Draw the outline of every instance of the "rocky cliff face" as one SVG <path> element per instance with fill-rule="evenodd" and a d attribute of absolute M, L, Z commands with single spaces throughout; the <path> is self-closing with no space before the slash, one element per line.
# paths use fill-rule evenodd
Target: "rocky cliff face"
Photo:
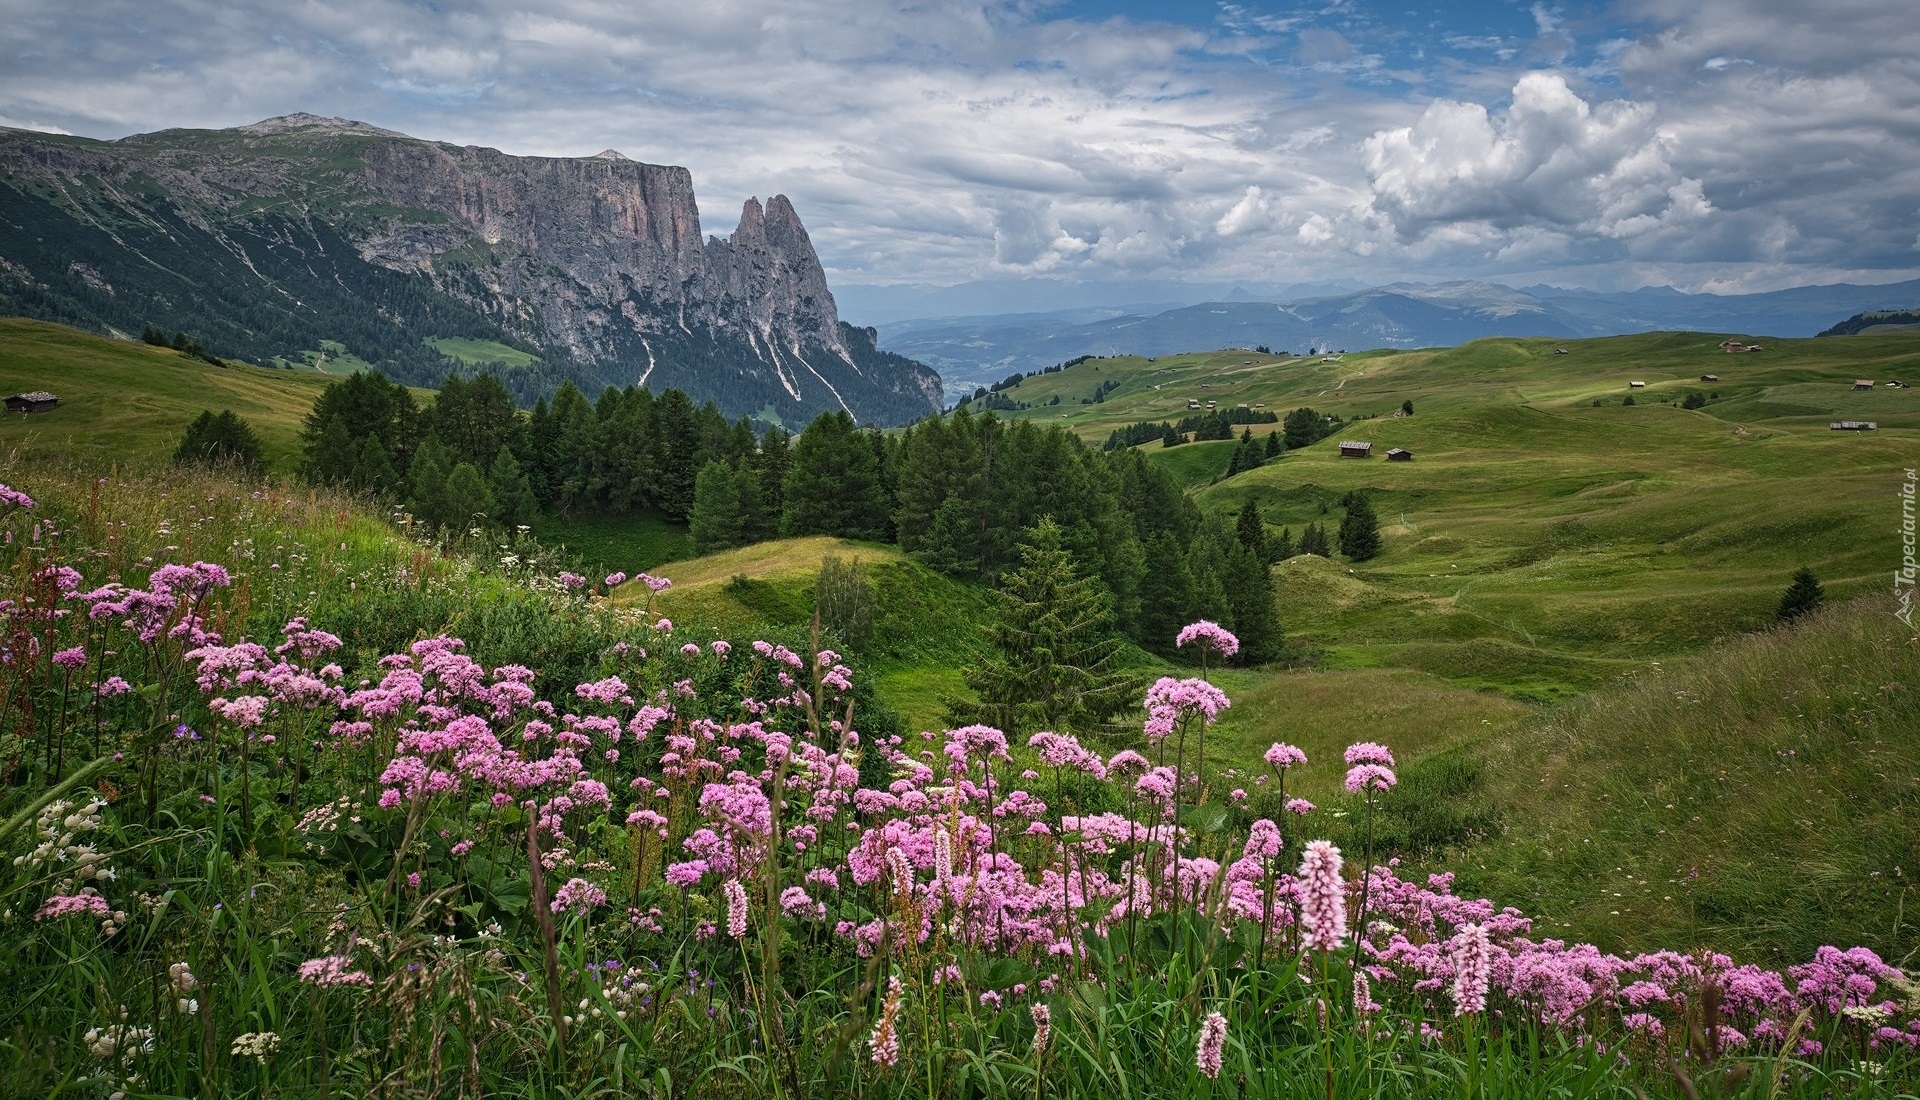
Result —
<path fill-rule="evenodd" d="M 69 321 L 77 313 L 109 327 L 144 308 L 141 320 L 205 334 L 217 354 L 228 329 L 231 354 L 258 359 L 273 339 L 295 342 L 269 351 L 287 357 L 329 338 L 402 377 L 445 366 L 413 346 L 428 338 L 461 335 L 519 345 L 541 355 L 542 366 L 508 382 L 524 396 L 570 377 L 589 388 L 638 382 L 715 400 L 731 413 L 759 413 L 791 422 L 834 407 L 886 424 L 911 419 L 938 407 L 938 377 L 921 365 L 876 351 L 872 332 L 843 324 L 805 228 L 786 197 L 747 201 L 732 236 L 704 240 L 690 174 L 683 168 L 641 164 L 611 151 L 585 158 L 515 157 L 490 149 L 434 143 L 343 120 L 294 115 L 225 131 L 165 131 L 106 143 L 0 129 L 0 304 Z M 210 267 L 226 280 L 216 292 L 186 271 Z M 266 324 L 228 317 L 237 299 Z M 66 270 L 78 263 L 93 282 L 133 290 L 116 295 Z M 364 315 L 352 325 L 337 315 L 357 304 Z"/>

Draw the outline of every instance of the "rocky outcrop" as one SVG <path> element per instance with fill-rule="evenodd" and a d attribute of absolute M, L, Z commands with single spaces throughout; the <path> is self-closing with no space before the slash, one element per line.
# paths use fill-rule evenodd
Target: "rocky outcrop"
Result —
<path fill-rule="evenodd" d="M 528 157 L 420 140 L 348 120 L 292 115 L 226 131 L 164 131 L 106 143 L 0 130 L 0 181 L 93 228 L 137 221 L 188 226 L 259 274 L 261 293 L 302 299 L 297 286 L 278 285 L 253 262 L 257 240 L 280 258 L 310 260 L 329 234 L 349 243 L 357 263 L 426 285 L 434 296 L 470 309 L 476 324 L 541 353 L 550 383 L 573 367 L 580 383 L 674 385 L 736 413 L 764 413 L 787 421 L 842 407 L 864 420 L 895 423 L 938 408 L 939 379 L 924 366 L 876 351 L 872 333 L 842 324 L 818 257 L 795 209 L 784 196 L 748 201 L 730 237 L 704 237 L 689 171 L 636 162 L 613 150 L 581 158 Z M 161 263 L 132 243 L 125 263 Z M 90 256 L 86 270 L 102 283 L 116 280 Z M 181 235 L 164 231 L 152 247 L 168 252 Z M 0 223 L 0 256 L 10 251 Z"/>

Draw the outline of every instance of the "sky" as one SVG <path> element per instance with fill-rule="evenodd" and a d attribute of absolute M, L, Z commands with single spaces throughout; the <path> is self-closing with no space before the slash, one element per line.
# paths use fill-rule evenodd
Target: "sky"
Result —
<path fill-rule="evenodd" d="M 226 127 L 297 111 L 352 118 L 423 137 L 535 155 L 588 156 L 605 149 L 691 169 L 707 233 L 730 233 L 747 196 L 791 196 L 835 284 L 953 284 L 1038 277 L 1065 283 L 1483 280 L 1619 289 L 1656 284 L 1729 293 L 1835 281 L 1882 283 L 1920 276 L 1920 20 L 1907 0 L 1620 0 L 1615 3 L 1506 2 L 1153 3 L 1148 0 L 471 0 L 84 0 L 0 0 L 0 124 L 110 138 L 170 127 Z"/>

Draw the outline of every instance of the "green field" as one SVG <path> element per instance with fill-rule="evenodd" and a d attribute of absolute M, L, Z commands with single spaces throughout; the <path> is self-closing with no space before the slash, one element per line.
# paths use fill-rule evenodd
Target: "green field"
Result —
<path fill-rule="evenodd" d="M 58 408 L 48 413 L 0 417 L 0 444 L 10 448 L 25 446 L 40 454 L 63 454 L 105 467 L 154 464 L 168 459 L 187 425 L 203 411 L 230 409 L 246 420 L 261 437 L 267 458 L 276 468 L 292 468 L 300 426 L 315 400 L 331 379 L 320 372 L 269 369 L 237 364 L 220 368 L 168 349 L 92 336 L 56 324 L 0 317 L 0 388 L 7 393 L 46 389 L 62 398 Z"/>
<path fill-rule="evenodd" d="M 539 357 L 495 341 L 458 337 L 435 337 L 423 341 L 449 357 L 471 366 L 508 370 L 540 363 Z"/>

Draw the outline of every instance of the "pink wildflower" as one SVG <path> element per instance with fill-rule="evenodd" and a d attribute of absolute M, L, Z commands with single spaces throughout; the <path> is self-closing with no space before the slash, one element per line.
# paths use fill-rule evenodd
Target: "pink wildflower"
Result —
<path fill-rule="evenodd" d="M 1211 649 L 1223 657 L 1230 657 L 1237 653 L 1240 643 L 1235 635 L 1211 621 L 1203 620 L 1185 626 L 1176 637 L 1176 646 L 1184 648 L 1191 642 L 1198 642 L 1201 646 Z"/>
<path fill-rule="evenodd" d="M 1395 765 L 1394 757 L 1388 747 L 1372 742 L 1360 742 L 1348 746 L 1344 754 L 1344 762 L 1350 766 L 1366 763 L 1378 764 L 1390 767 Z"/>
<path fill-rule="evenodd" d="M 1030 1013 L 1035 1026 L 1035 1034 L 1032 1047 L 1036 1052 L 1044 1052 L 1048 1045 L 1051 1030 L 1050 1009 L 1044 1002 L 1035 1002 L 1030 1008 Z"/>
<path fill-rule="evenodd" d="M 1473 922 L 1461 928 L 1453 944 L 1453 962 L 1455 973 L 1452 995 L 1456 1005 L 1456 1015 L 1466 1015 L 1486 1011 L 1491 961 L 1491 945 L 1487 927 Z"/>
<path fill-rule="evenodd" d="M 570 909 L 579 908 L 590 909 L 606 905 L 608 900 L 606 894 L 595 885 L 582 878 L 575 877 L 571 879 L 557 891 L 551 902 L 551 908 L 554 913 L 560 913 Z"/>
<path fill-rule="evenodd" d="M 350 969 L 353 964 L 350 955 L 317 957 L 301 964 L 298 973 L 299 980 L 321 987 L 354 985 L 371 986 L 373 981 L 365 972 Z"/>
<path fill-rule="evenodd" d="M 1203 1022 L 1197 1046 L 1196 1063 L 1202 1074 L 1209 1079 L 1216 1079 L 1221 1072 L 1223 1061 L 1223 1050 L 1227 1028 L 1227 1021 L 1221 1013 L 1215 1011 L 1209 1013 Z"/>
<path fill-rule="evenodd" d="M 748 920 L 748 900 L 745 888 L 738 879 L 728 879 L 723 888 L 727 903 L 727 930 L 729 935 L 737 940 L 746 936 Z"/>
<path fill-rule="evenodd" d="M 1306 754 L 1300 748 L 1281 742 L 1274 742 L 1263 756 L 1269 765 L 1277 769 L 1284 769 L 1294 766 L 1305 764 L 1307 760 Z"/>
<path fill-rule="evenodd" d="M 87 661 L 87 653 L 84 647 L 73 647 L 55 653 L 51 659 L 54 664 L 64 669 L 70 670 L 83 666 Z"/>
<path fill-rule="evenodd" d="M 887 995 L 883 1004 L 882 1013 L 870 1037 L 873 1062 L 885 1069 L 890 1069 L 896 1064 L 900 1053 L 900 1044 L 896 1025 L 898 1015 L 904 995 L 904 988 L 899 975 L 889 975 Z"/>
<path fill-rule="evenodd" d="M 1341 877 L 1342 858 L 1338 848 L 1324 839 L 1308 842 L 1299 873 L 1300 919 L 1302 930 L 1301 944 L 1304 950 L 1334 951 L 1339 949 L 1344 941 L 1347 921 L 1345 887 Z"/>
<path fill-rule="evenodd" d="M 1349 792 L 1358 793 L 1364 790 L 1373 790 L 1384 791 L 1389 790 L 1398 782 L 1395 773 L 1389 768 L 1378 764 L 1365 763 L 1354 766 L 1349 770 L 1345 779 L 1345 787 Z"/>
<path fill-rule="evenodd" d="M 618 586 L 627 580 L 627 575 L 623 572 L 617 571 L 606 576 L 604 579 L 605 586 L 610 589 Z"/>

